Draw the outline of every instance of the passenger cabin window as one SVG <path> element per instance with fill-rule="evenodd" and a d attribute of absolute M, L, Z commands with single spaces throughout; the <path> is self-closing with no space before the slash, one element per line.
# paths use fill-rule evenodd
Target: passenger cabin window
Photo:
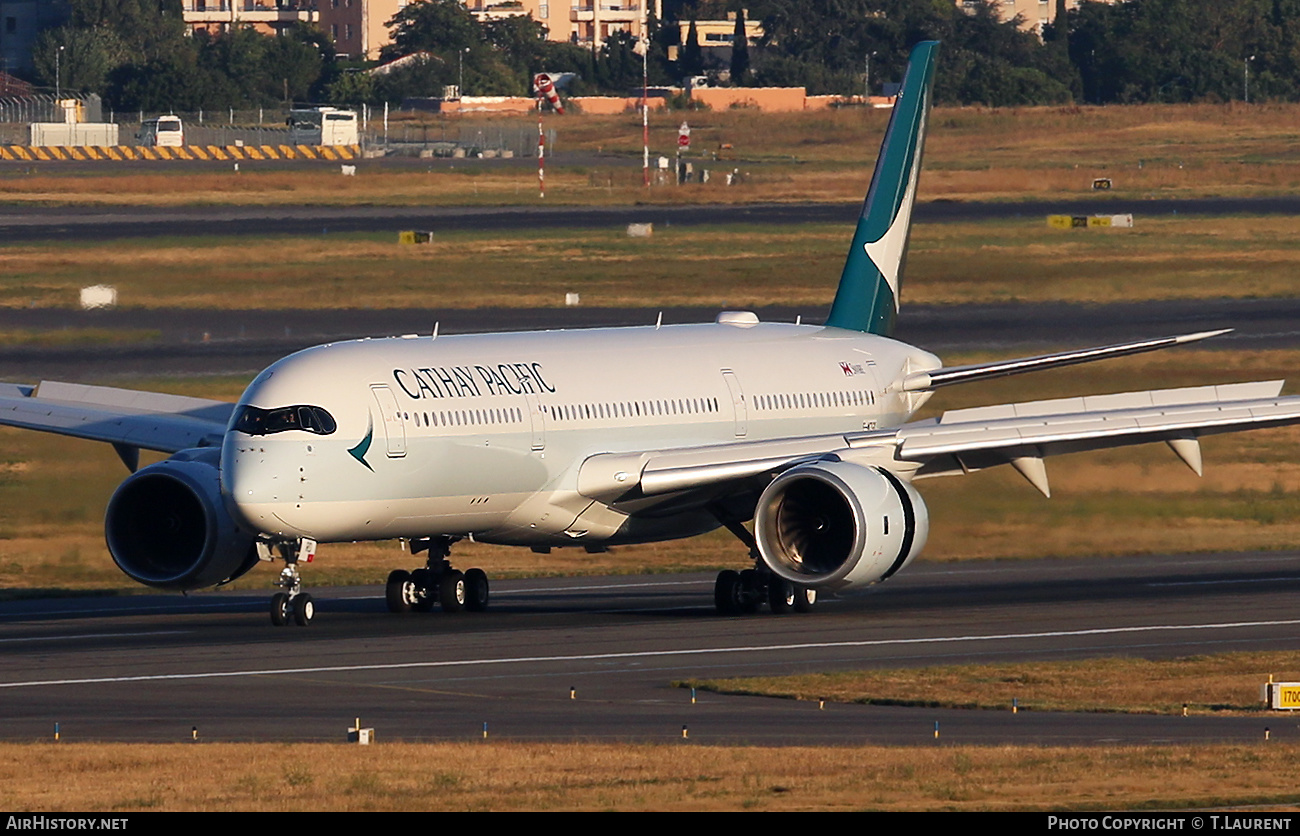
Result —
<path fill-rule="evenodd" d="M 292 430 L 299 430 L 327 436 L 337 430 L 336 422 L 327 410 L 318 406 L 304 405 L 290 406 L 267 410 L 246 404 L 236 416 L 232 424 L 232 429 L 251 435 L 267 435 Z"/>

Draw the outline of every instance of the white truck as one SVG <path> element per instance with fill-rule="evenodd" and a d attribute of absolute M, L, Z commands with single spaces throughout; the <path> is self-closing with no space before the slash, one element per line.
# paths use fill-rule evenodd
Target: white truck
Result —
<path fill-rule="evenodd" d="M 287 122 L 290 133 L 291 144 L 334 146 L 356 145 L 359 141 L 358 119 L 356 111 L 338 109 L 331 107 L 318 107 L 291 110 Z"/>

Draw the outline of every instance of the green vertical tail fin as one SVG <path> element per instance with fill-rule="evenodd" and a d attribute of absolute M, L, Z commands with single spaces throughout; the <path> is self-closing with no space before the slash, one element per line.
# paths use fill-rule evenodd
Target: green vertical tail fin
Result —
<path fill-rule="evenodd" d="M 902 85 L 891 116 L 862 211 L 826 326 L 889 336 L 894 331 L 913 210 L 931 101 L 938 41 L 920 42 L 912 51 Z"/>

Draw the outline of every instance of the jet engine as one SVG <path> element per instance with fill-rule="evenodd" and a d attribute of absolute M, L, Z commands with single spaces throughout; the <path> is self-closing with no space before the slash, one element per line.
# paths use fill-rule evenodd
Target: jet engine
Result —
<path fill-rule="evenodd" d="M 846 590 L 866 586 L 886 579 L 902 568 L 922 550 L 928 535 L 928 512 L 919 494 L 908 484 L 886 470 L 842 461 L 822 461 L 791 468 L 773 481 L 759 498 L 755 519 L 755 535 L 763 560 L 776 575 L 793 583 L 829 590 Z"/>
<path fill-rule="evenodd" d="M 212 448 L 181 451 L 171 458 L 137 471 L 119 486 L 108 503 L 105 525 L 107 545 L 115 562 L 122 571 L 140 583 L 157 588 L 182 591 L 212 586 L 241 576 L 255 565 L 258 559 L 253 536 L 242 531 L 227 511 L 221 494 L 218 464 L 219 450 Z"/>

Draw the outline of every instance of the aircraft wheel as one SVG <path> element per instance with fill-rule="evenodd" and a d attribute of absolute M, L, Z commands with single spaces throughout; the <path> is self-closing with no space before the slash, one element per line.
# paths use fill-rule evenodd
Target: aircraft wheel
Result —
<path fill-rule="evenodd" d="M 741 579 L 739 573 L 732 570 L 724 570 L 719 573 L 715 582 L 715 608 L 720 615 L 734 615 L 741 612 Z"/>
<path fill-rule="evenodd" d="M 402 613 L 409 612 L 412 607 L 414 586 L 411 580 L 411 574 L 403 570 L 393 570 L 388 577 L 386 585 L 386 602 L 389 611 L 393 613 Z"/>
<path fill-rule="evenodd" d="M 800 585 L 796 585 L 792 588 L 794 592 L 793 605 L 794 610 L 799 613 L 806 613 L 812 611 L 815 605 L 817 598 L 817 593 L 816 589 Z"/>
<path fill-rule="evenodd" d="M 437 582 L 436 577 L 432 571 L 422 568 L 409 573 L 411 585 L 408 591 L 408 595 L 411 601 L 411 609 L 420 612 L 428 612 L 432 610 L 436 602 L 436 596 Z"/>
<path fill-rule="evenodd" d="M 289 596 L 283 592 L 279 592 L 272 596 L 270 604 L 270 615 L 271 621 L 274 626 L 283 626 L 287 624 L 289 617 Z"/>
<path fill-rule="evenodd" d="M 768 582 L 768 598 L 772 614 L 785 614 L 791 612 L 795 607 L 797 599 L 797 594 L 795 586 L 782 578 L 771 576 Z"/>
<path fill-rule="evenodd" d="M 442 574 L 439 586 L 439 597 L 442 608 L 445 612 L 461 612 L 466 606 L 467 595 L 465 575 L 456 570 L 450 570 Z"/>
<path fill-rule="evenodd" d="M 309 625 L 314 617 L 314 602 L 311 596 L 306 593 L 301 593 L 292 599 L 293 617 L 295 623 L 299 626 L 305 626 Z"/>
<path fill-rule="evenodd" d="M 765 586 L 762 582 L 762 578 L 756 570 L 746 569 L 739 573 L 741 585 L 740 598 L 740 609 L 742 613 L 749 614 L 756 613 L 765 599 Z"/>
<path fill-rule="evenodd" d="M 487 575 L 481 569 L 472 568 L 465 573 L 464 578 L 466 593 L 465 608 L 474 612 L 481 612 L 487 610 L 489 599 L 489 583 Z"/>

